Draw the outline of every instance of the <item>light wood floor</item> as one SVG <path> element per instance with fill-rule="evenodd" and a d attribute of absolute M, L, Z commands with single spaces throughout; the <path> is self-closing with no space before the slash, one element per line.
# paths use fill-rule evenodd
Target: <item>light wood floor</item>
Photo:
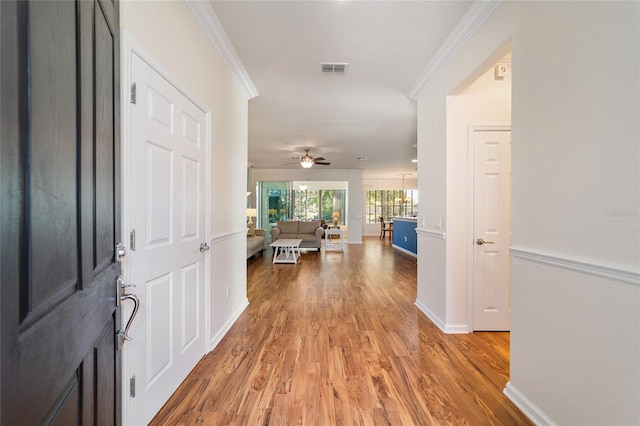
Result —
<path fill-rule="evenodd" d="M 153 420 L 153 425 L 430 425 L 453 424 L 485 425 L 532 424 L 502 393 L 509 376 L 509 333 L 475 333 L 467 335 L 444 335 L 414 305 L 416 294 L 416 259 L 392 248 L 388 240 L 366 237 L 363 245 L 349 245 L 344 253 L 305 252 L 298 264 L 271 265 L 270 250 L 248 263 L 248 297 L 251 304 L 216 348 L 204 358 Z"/>

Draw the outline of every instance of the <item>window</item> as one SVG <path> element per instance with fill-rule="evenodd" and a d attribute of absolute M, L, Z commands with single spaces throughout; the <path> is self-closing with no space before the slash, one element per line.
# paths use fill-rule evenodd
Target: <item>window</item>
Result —
<path fill-rule="evenodd" d="M 386 221 L 393 217 L 399 217 L 408 216 L 412 217 L 417 215 L 418 199 L 418 190 L 368 190 L 366 197 L 366 223 L 374 223 L 378 222 L 381 215 Z"/>
<path fill-rule="evenodd" d="M 346 189 L 318 189 L 317 187 L 305 189 L 294 189 L 292 182 L 258 182 L 259 191 L 258 206 L 258 223 L 260 227 L 269 227 L 274 225 L 276 221 L 299 220 L 315 220 L 322 219 L 328 222 L 332 221 L 333 212 L 337 211 L 339 215 L 339 223 L 344 225 L 346 213 Z"/>

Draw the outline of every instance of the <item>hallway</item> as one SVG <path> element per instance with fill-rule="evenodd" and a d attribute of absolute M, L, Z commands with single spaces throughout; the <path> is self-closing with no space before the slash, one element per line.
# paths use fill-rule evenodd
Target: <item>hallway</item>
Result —
<path fill-rule="evenodd" d="M 485 424 L 530 424 L 529 420 L 501 393 L 509 377 L 509 333 L 475 333 L 467 335 L 444 335 L 414 305 L 416 294 L 416 259 L 393 248 L 388 240 L 381 241 L 376 237 L 365 237 L 362 245 L 349 245 L 344 252 L 304 252 L 298 265 L 271 265 L 271 249 L 248 263 L 247 279 L 249 306 L 219 345 L 203 359 L 151 423 L 155 425 L 196 424 L 221 425 L 323 425 L 346 424 L 378 425 Z"/>

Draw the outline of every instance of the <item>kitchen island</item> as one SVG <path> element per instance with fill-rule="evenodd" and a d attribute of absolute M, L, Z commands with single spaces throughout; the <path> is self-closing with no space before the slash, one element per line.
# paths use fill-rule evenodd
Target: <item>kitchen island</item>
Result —
<path fill-rule="evenodd" d="M 417 256 L 417 236 L 416 232 L 417 224 L 417 218 L 413 217 L 393 217 L 393 247 L 394 247 L 414 256 Z"/>

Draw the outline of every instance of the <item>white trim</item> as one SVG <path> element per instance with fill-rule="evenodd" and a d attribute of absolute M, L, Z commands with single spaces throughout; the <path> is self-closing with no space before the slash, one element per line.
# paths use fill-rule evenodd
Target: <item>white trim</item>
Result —
<path fill-rule="evenodd" d="M 547 425 L 551 426 L 556 424 L 548 417 L 534 404 L 520 392 L 508 381 L 502 393 L 531 420 L 537 425 Z"/>
<path fill-rule="evenodd" d="M 475 1 L 452 32 L 439 49 L 415 82 L 407 94 L 408 97 L 415 100 L 419 98 L 423 92 L 430 84 L 464 47 L 484 22 L 493 12 L 502 0 L 496 0 L 494 1 Z"/>
<path fill-rule="evenodd" d="M 222 25 L 216 15 L 209 1 L 197 0 L 185 0 L 188 7 L 203 30 L 219 53 L 240 87 L 249 100 L 259 95 L 258 92 L 245 68 L 235 50 Z"/>
<path fill-rule="evenodd" d="M 395 244 L 392 244 L 392 247 L 407 254 L 417 258 L 417 254 L 410 251 L 406 249 Z"/>
<path fill-rule="evenodd" d="M 620 281 L 634 285 L 640 286 L 640 270 L 628 268 L 619 265 L 602 263 L 598 263 L 592 260 L 574 258 L 565 256 L 550 252 L 519 247 L 510 247 L 511 252 L 513 257 L 526 260 L 559 267 L 570 270 L 586 273 L 592 275 Z"/>
<path fill-rule="evenodd" d="M 446 239 L 446 233 L 441 231 L 437 231 L 425 228 L 416 228 L 416 233 L 419 235 L 427 236 L 429 237 L 441 239 Z"/>
<path fill-rule="evenodd" d="M 444 331 L 447 334 L 468 334 L 472 333 L 472 330 L 465 324 L 461 324 L 457 325 L 446 325 Z"/>
<path fill-rule="evenodd" d="M 131 43 L 129 33 L 125 30 L 121 30 L 120 63 L 120 92 L 121 106 L 120 110 L 121 118 L 120 136 L 121 176 L 120 180 L 121 188 L 121 240 L 129 253 L 130 247 L 129 233 L 131 229 L 130 206 L 130 187 L 126 183 L 125 177 L 131 175 L 130 154 L 130 120 L 131 106 L 129 99 L 131 80 Z M 130 424 L 130 406 L 131 398 L 127 398 L 128 379 L 131 375 L 131 359 L 129 346 L 125 345 L 122 349 L 121 368 L 121 421 L 123 425 Z M 130 269 L 127 262 L 122 262 L 121 267 L 121 273 L 126 282 L 130 282 Z M 121 309 L 121 318 L 127 318 L 132 313 L 124 305 Z"/>
<path fill-rule="evenodd" d="M 434 314 L 428 307 L 418 300 L 417 299 L 414 303 L 416 307 L 432 321 L 443 333 L 448 334 L 469 334 L 470 332 L 469 328 L 465 325 L 447 325 Z"/>
<path fill-rule="evenodd" d="M 210 241 L 212 244 L 216 244 L 221 242 L 232 238 L 237 235 L 243 234 L 246 236 L 248 230 L 245 228 L 241 228 L 243 229 L 232 231 L 226 232 L 210 236 Z"/>
<path fill-rule="evenodd" d="M 444 322 L 436 315 L 425 305 L 421 301 L 416 299 L 415 303 L 414 303 L 416 307 L 434 323 L 440 330 L 444 332 L 445 328 Z"/>
<path fill-rule="evenodd" d="M 248 299 L 245 299 L 243 302 L 230 318 L 228 319 L 220 330 L 208 343 L 208 352 L 212 351 L 220 342 L 233 325 L 244 311 L 249 305 Z"/>

